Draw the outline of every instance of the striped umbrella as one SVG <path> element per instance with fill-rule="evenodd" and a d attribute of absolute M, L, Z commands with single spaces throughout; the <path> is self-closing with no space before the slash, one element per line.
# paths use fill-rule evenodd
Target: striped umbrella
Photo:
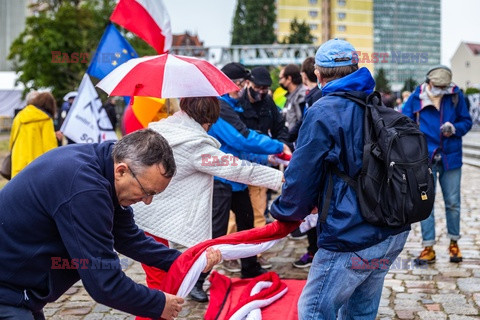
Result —
<path fill-rule="evenodd" d="M 116 68 L 96 85 L 111 96 L 143 96 L 165 98 L 197 97 L 206 96 L 219 96 L 229 92 L 236 91 L 240 89 L 222 72 L 216 67 L 207 61 L 198 58 L 175 55 L 166 53 L 168 54 L 131 59 Z"/>

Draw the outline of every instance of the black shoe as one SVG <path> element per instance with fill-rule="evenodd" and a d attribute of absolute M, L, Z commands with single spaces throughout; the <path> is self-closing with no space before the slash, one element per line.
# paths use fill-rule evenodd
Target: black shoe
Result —
<path fill-rule="evenodd" d="M 293 240 L 299 240 L 308 238 L 306 233 L 302 233 L 299 229 L 298 227 L 297 229 L 296 229 L 288 235 L 289 238 Z"/>
<path fill-rule="evenodd" d="M 189 295 L 192 300 L 199 302 L 208 302 L 208 297 L 205 291 L 201 288 L 197 286 L 194 286 Z"/>
<path fill-rule="evenodd" d="M 242 269 L 241 273 L 241 277 L 242 279 L 247 278 L 253 278 L 268 272 L 267 270 L 263 268 L 259 265 L 255 265 L 257 266 L 247 269 Z"/>

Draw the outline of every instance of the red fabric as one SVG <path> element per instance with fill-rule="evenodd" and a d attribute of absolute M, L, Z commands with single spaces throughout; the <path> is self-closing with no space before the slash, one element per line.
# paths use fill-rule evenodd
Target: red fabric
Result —
<path fill-rule="evenodd" d="M 145 10 L 136 0 L 120 0 L 114 10 L 110 18 L 110 20 L 122 26 L 126 29 L 134 33 L 154 48 L 157 52 L 159 54 L 165 53 L 165 39 L 164 32 L 152 17 L 150 13 Z"/>
<path fill-rule="evenodd" d="M 235 307 L 231 309 L 227 316 L 227 320 L 228 319 L 243 306 L 255 300 L 263 300 L 274 296 L 284 290 L 286 287 L 285 283 L 281 282 L 279 277 L 277 273 L 272 272 L 268 272 L 253 279 L 253 281 L 248 282 L 246 286 L 242 290 L 242 292 Z M 262 290 L 255 295 L 251 295 L 251 291 L 258 281 L 271 281 L 272 285 L 268 288 Z"/>
<path fill-rule="evenodd" d="M 276 221 L 261 228 L 256 228 L 235 233 L 202 242 L 187 250 L 180 256 L 174 262 L 170 268 L 165 279 L 161 284 L 161 290 L 168 293 L 176 294 L 185 276 L 199 256 L 209 247 L 218 244 L 236 244 L 247 243 L 252 244 L 265 242 L 283 238 L 298 227 L 301 222 L 286 222 Z"/>
<path fill-rule="evenodd" d="M 245 304 L 241 301 L 246 292 L 250 292 L 253 285 L 260 280 L 259 277 L 252 279 L 241 279 L 235 278 L 231 279 L 216 272 L 212 272 L 210 279 L 211 284 L 210 291 L 210 302 L 205 315 L 205 320 L 227 320 L 237 310 Z M 281 284 L 289 288 L 287 293 L 279 299 L 261 310 L 263 320 L 297 320 L 298 316 L 297 303 L 302 290 L 307 280 L 298 280 L 282 279 Z"/>
<path fill-rule="evenodd" d="M 126 107 L 123 118 L 123 122 L 125 133 L 126 134 L 139 130 L 144 128 L 144 127 L 139 121 L 134 113 L 132 108 L 132 104 L 130 104 Z"/>

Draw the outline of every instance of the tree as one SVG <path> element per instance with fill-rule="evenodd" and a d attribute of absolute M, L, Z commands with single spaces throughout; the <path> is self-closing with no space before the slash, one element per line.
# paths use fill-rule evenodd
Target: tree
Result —
<path fill-rule="evenodd" d="M 260 44 L 271 44 L 277 41 L 274 31 L 274 24 L 276 19 L 275 6 L 275 0 L 238 0 L 235 14 L 233 22 L 232 40 L 231 45 Z"/>
<path fill-rule="evenodd" d="M 391 90 L 389 82 L 385 75 L 385 72 L 383 68 L 379 68 L 375 77 L 376 86 L 375 89 L 380 92 L 384 93 L 388 93 L 392 91 Z"/>
<path fill-rule="evenodd" d="M 406 80 L 405 81 L 402 90 L 402 92 L 405 91 L 413 92 L 415 89 L 417 85 L 416 81 L 411 77 L 410 77 Z"/>
<path fill-rule="evenodd" d="M 299 22 L 294 18 L 290 25 L 290 35 L 281 41 L 286 44 L 309 44 L 313 43 L 314 38 L 311 34 L 309 25 L 305 21 Z"/>
<path fill-rule="evenodd" d="M 9 60 L 13 60 L 15 70 L 19 76 L 19 80 L 25 87 L 24 94 L 31 90 L 42 88 L 51 88 L 54 96 L 60 101 L 66 93 L 78 87 L 109 21 L 110 16 L 116 4 L 116 0 L 44 0 L 35 2 L 31 7 L 35 14 L 27 18 L 25 29 L 14 41 L 10 48 Z M 155 52 L 144 42 L 131 34 L 127 34 L 127 37 L 139 54 Z"/>

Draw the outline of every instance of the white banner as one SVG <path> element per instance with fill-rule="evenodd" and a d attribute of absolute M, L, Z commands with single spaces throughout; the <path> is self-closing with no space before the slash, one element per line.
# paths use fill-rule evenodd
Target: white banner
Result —
<path fill-rule="evenodd" d="M 106 140 L 118 140 L 117 136 L 112 127 L 111 123 L 94 87 L 88 75 L 85 74 L 80 85 L 77 96 L 60 130 L 66 136 L 77 143 L 91 143 L 102 142 Z"/>

